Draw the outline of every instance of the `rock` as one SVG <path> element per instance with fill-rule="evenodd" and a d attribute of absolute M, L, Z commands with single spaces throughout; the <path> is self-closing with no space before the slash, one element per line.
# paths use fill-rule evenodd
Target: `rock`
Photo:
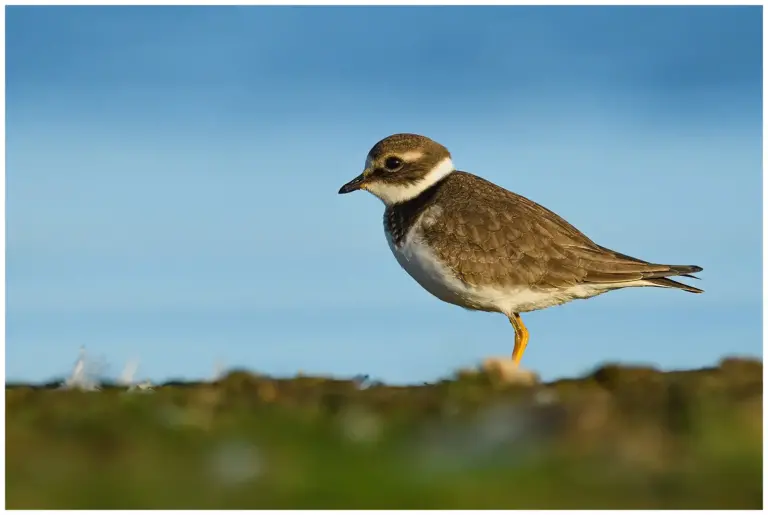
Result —
<path fill-rule="evenodd" d="M 482 361 L 481 370 L 498 380 L 506 384 L 511 384 L 530 387 L 535 385 L 540 382 L 539 376 L 535 372 L 524 369 L 520 367 L 509 357 L 489 357 Z"/>

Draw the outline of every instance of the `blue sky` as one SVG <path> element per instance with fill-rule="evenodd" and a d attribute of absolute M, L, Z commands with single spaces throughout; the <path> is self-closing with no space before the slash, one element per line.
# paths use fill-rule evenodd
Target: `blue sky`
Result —
<path fill-rule="evenodd" d="M 660 289 L 625 290 L 523 316 L 532 336 L 523 364 L 549 378 L 585 372 L 606 361 L 628 361 L 670 368 L 709 365 L 729 354 L 761 356 L 762 28 L 761 7 L 6 7 L 7 291 L 6 373 L 9 379 L 42 380 L 67 373 L 80 344 L 108 361 L 115 376 L 129 358 L 140 359 L 138 376 L 156 379 L 210 377 L 216 362 L 281 375 L 296 373 L 368 374 L 392 382 L 428 381 L 489 356 L 510 354 L 514 332 L 504 316 L 469 312 L 434 299 L 400 269 L 384 242 L 381 202 L 366 193 L 338 196 L 338 187 L 361 171 L 368 149 L 393 132 L 421 132 L 448 146 L 458 167 L 476 173 L 557 211 L 602 245 L 654 262 L 703 265 L 702 296 Z"/>

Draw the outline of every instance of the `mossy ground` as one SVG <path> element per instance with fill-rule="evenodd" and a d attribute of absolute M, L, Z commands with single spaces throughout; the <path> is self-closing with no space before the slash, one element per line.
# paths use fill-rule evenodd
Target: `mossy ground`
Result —
<path fill-rule="evenodd" d="M 98 393 L 16 385 L 6 387 L 6 502 L 8 508 L 479 508 L 587 509 L 615 508 L 762 508 L 762 363 L 732 358 L 711 369 L 672 372 L 608 365 L 587 376 L 524 388 L 505 385 L 490 375 L 463 373 L 452 379 L 422 386 L 400 387 L 312 377 L 273 379 L 235 370 L 215 383 L 162 385 L 151 392 L 126 392 L 124 388 L 106 387 Z"/>

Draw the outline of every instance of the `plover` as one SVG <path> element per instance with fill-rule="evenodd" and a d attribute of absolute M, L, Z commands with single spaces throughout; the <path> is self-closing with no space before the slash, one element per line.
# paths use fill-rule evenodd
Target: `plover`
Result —
<path fill-rule="evenodd" d="M 371 193 L 385 203 L 384 230 L 390 248 L 400 265 L 425 289 L 440 300 L 471 310 L 503 313 L 514 327 L 515 341 L 511 358 L 514 368 L 518 366 L 527 346 L 529 335 L 520 314 L 602 294 L 609 291 L 630 287 L 655 287 L 674 288 L 694 293 L 703 293 L 700 289 L 669 279 L 675 276 L 697 278 L 691 274 L 702 270 L 700 266 L 655 264 L 628 256 L 599 245 L 555 213 L 532 201 L 473 174 L 455 169 L 450 152 L 442 145 L 424 136 L 415 134 L 394 134 L 376 143 L 367 155 L 364 171 L 338 190 L 341 195 L 362 189 Z"/>

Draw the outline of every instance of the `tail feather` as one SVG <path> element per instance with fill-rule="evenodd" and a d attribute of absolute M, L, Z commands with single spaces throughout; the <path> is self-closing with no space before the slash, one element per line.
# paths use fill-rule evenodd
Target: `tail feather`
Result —
<path fill-rule="evenodd" d="M 655 286 L 680 289 L 688 292 L 695 293 L 703 293 L 704 290 L 679 282 L 673 280 L 668 278 L 659 278 L 655 279 L 649 279 L 647 282 Z M 697 277 L 688 275 L 681 275 L 684 277 L 691 277 L 697 279 Z"/>
<path fill-rule="evenodd" d="M 703 290 L 669 279 L 669 277 L 684 277 L 699 280 L 701 279 L 693 274 L 702 271 L 702 267 L 694 265 L 661 265 L 638 259 L 603 247 L 599 247 L 604 253 L 613 256 L 613 269 L 606 267 L 605 263 L 601 263 L 597 270 L 591 271 L 587 277 L 591 275 L 600 282 L 632 282 L 640 280 L 651 286 L 655 286 L 680 289 L 692 293 L 703 293 Z"/>
<path fill-rule="evenodd" d="M 682 277 L 686 277 L 695 279 L 699 280 L 701 279 L 691 274 L 702 271 L 704 269 L 702 267 L 693 265 L 669 265 L 670 270 L 678 273 Z"/>

